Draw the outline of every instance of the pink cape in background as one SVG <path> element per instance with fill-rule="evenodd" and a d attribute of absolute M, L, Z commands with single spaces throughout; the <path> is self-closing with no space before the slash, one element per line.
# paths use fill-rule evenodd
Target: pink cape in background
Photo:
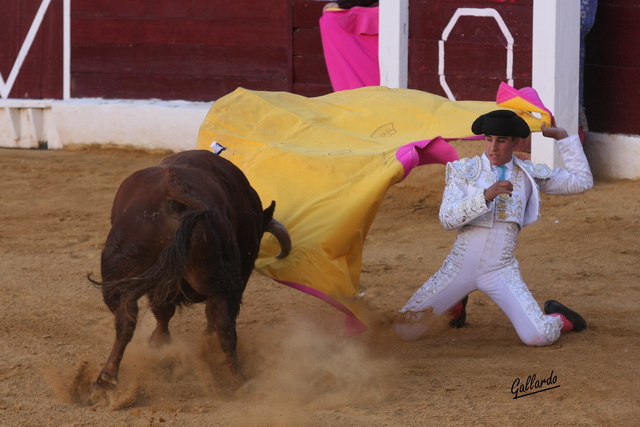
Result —
<path fill-rule="evenodd" d="M 368 86 L 378 86 L 380 82 L 380 75 L 378 61 L 378 7 L 355 7 L 351 9 L 329 9 L 325 11 L 320 19 L 320 29 L 325 59 L 333 90 L 338 91 L 358 88 Z"/>

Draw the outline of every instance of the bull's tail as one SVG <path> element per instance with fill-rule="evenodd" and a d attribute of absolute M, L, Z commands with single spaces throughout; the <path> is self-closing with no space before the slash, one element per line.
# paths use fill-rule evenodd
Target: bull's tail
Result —
<path fill-rule="evenodd" d="M 141 275 L 135 277 L 101 282 L 88 278 L 94 284 L 101 287 L 106 294 L 119 295 L 121 304 L 127 305 L 132 302 L 136 301 L 144 295 L 153 290 L 157 299 L 171 302 L 180 293 L 180 284 L 185 272 L 194 228 L 202 220 L 210 216 L 211 212 L 203 210 L 191 212 L 185 216 L 172 241 L 161 253 L 155 264 Z"/>

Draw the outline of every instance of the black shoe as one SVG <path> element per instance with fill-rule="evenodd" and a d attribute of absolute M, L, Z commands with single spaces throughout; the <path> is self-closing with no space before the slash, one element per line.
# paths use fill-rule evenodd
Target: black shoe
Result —
<path fill-rule="evenodd" d="M 466 307 L 468 300 L 468 296 L 466 296 L 461 302 L 463 306 L 462 310 L 460 314 L 457 318 L 451 320 L 449 324 L 453 328 L 461 328 L 465 325 L 466 317 Z"/>
<path fill-rule="evenodd" d="M 587 328 L 587 323 L 585 319 L 580 315 L 574 311 L 568 308 L 562 304 L 554 300 L 547 300 L 544 305 L 544 310 L 546 314 L 556 314 L 554 313 L 562 314 L 568 321 L 572 323 L 574 327 L 572 331 L 576 331 L 577 332 Z"/>

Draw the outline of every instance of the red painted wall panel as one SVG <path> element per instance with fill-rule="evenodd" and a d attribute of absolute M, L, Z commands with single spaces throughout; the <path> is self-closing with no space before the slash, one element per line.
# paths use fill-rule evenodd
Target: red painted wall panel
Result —
<path fill-rule="evenodd" d="M 158 98 L 159 88 L 163 89 L 159 99 L 200 101 L 209 102 L 218 99 L 218 95 L 210 96 L 208 94 L 227 94 L 240 87 L 256 90 L 286 91 L 286 82 L 282 79 L 243 78 L 232 76 L 176 76 L 156 75 L 152 76 L 144 75 L 120 75 L 102 74 L 95 76 L 89 73 L 77 75 L 73 82 L 73 92 L 83 93 L 85 97 L 104 97 L 105 92 L 109 94 L 109 98 L 134 99 L 147 99 Z"/>
<path fill-rule="evenodd" d="M 599 0 L 594 26 L 586 37 L 586 52 L 584 76 L 584 100 L 589 130 L 595 132 L 640 135 L 640 60 L 640 32 L 638 25 L 640 21 L 640 6 L 637 1 L 625 0 Z"/>
<path fill-rule="evenodd" d="M 255 17 L 244 19 L 230 19 L 223 21 L 196 20 L 190 19 L 179 20 L 139 19 L 127 19 L 105 18 L 93 19 L 75 18 L 73 24 L 72 41 L 76 43 L 91 44 L 120 44 L 129 43 L 147 45 L 165 44 L 170 45 L 254 46 L 277 47 L 283 46 L 287 40 L 287 34 L 284 20 L 280 19 L 269 20 Z"/>
<path fill-rule="evenodd" d="M 439 40 L 445 27 L 458 8 L 476 8 L 481 9 L 492 8 L 497 10 L 509 27 L 509 31 L 517 41 L 522 39 L 522 43 L 530 44 L 532 36 L 532 14 L 533 0 L 502 1 L 484 0 L 475 1 L 471 0 L 454 1 L 450 0 L 410 0 L 409 4 L 410 10 L 410 38 L 422 39 Z M 477 34 L 468 30 L 464 25 L 455 28 L 453 32 L 464 33 L 470 38 Z M 481 27 L 493 26 L 492 20 L 485 18 L 480 20 L 475 24 Z M 473 19 L 469 17 L 461 17 L 460 20 Z"/>
<path fill-rule="evenodd" d="M 246 18 L 286 16 L 289 6 L 288 1 L 257 1 L 249 2 L 241 0 L 232 1 L 224 0 L 185 0 L 181 1 L 171 0 L 139 0 L 126 2 L 114 0 L 93 0 L 89 1 L 73 1 L 73 12 L 76 17 L 91 17 L 100 18 L 104 17 L 139 18 L 143 16 L 150 19 L 167 18 L 179 20 L 196 18 L 206 20 L 225 20 L 231 18 Z"/>
<path fill-rule="evenodd" d="M 323 64 L 324 60 L 323 55 L 318 55 L 307 54 L 303 55 L 299 55 L 294 58 L 294 74 L 296 83 L 305 83 L 317 85 L 326 85 L 328 78 L 328 73 Z"/>
<path fill-rule="evenodd" d="M 198 101 L 209 101 L 225 95 L 240 86 L 252 89 L 269 90 L 287 90 L 292 87 L 291 76 L 292 35 L 289 0 L 271 2 L 203 0 L 179 2 L 171 0 L 143 0 L 130 3 L 115 1 L 98 0 L 90 2 L 75 2 L 72 12 L 72 96 L 135 99 L 155 98 L 168 100 L 179 99 Z"/>
<path fill-rule="evenodd" d="M 280 78 L 287 73 L 287 51 L 283 48 L 266 49 L 256 46 L 229 47 L 225 46 L 196 46 L 157 45 L 149 46 L 133 44 L 117 44 L 93 45 L 75 45 L 72 54 L 74 58 L 74 72 L 79 73 L 90 73 L 99 70 L 99 74 L 124 74 L 203 76 L 212 75 L 241 77 Z"/>
<path fill-rule="evenodd" d="M 458 8 L 496 9 L 514 40 L 513 50 L 514 58 L 512 77 L 516 87 L 531 86 L 531 76 L 532 0 L 468 0 L 462 1 L 440 0 L 411 0 L 410 5 L 409 66 L 408 87 L 446 96 L 438 75 L 439 57 L 439 41 L 443 39 L 444 31 Z M 449 88 L 457 100 L 494 100 L 499 83 L 507 80 L 507 40 L 496 20 L 490 17 L 460 16 L 444 44 L 444 75 Z"/>
<path fill-rule="evenodd" d="M 319 21 L 322 14 L 322 8 L 326 3 L 310 0 L 292 0 L 293 24 L 293 53 L 292 62 L 293 74 L 292 78 L 293 82 L 292 91 L 303 96 L 318 96 L 331 93 L 332 89 L 322 49 L 322 45 L 319 27 Z"/>
<path fill-rule="evenodd" d="M 62 98 L 63 90 L 63 53 L 62 20 L 62 0 L 52 0 L 44 16 L 41 24 L 9 94 L 10 98 L 34 99 L 51 98 L 57 99 Z M 39 0 L 1 0 L 0 5 L 0 72 L 5 82 L 8 80 L 16 60 L 41 3 Z"/>
<path fill-rule="evenodd" d="M 308 0 L 282 0 L 269 2 L 202 0 L 179 2 L 164 0 L 144 0 L 122 7 L 122 3 L 105 0 L 80 3 L 73 10 L 73 45 L 72 88 L 76 97 L 95 96 L 110 98 L 122 97 L 172 99 L 179 94 L 190 94 L 187 100 L 206 100 L 218 98 L 233 90 L 236 84 L 255 89 L 268 90 L 287 90 L 310 96 L 332 92 L 322 52 L 318 23 L 324 3 Z M 198 89 L 176 88 L 191 83 L 183 81 L 185 76 L 191 76 Z"/>
<path fill-rule="evenodd" d="M 319 20 L 322 14 L 322 9 L 326 3 L 321 1 L 307 0 L 291 0 L 293 11 L 293 24 L 294 28 L 318 28 L 319 24 Z"/>
<path fill-rule="evenodd" d="M 293 46 L 294 54 L 306 54 L 323 55 L 323 50 L 322 43 L 318 27 L 315 28 L 295 28 L 293 34 Z"/>

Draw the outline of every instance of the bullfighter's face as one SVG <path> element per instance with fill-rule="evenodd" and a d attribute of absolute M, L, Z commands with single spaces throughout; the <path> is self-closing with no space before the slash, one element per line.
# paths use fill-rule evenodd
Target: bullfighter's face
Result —
<path fill-rule="evenodd" d="M 485 152 L 491 164 L 495 166 L 506 164 L 511 160 L 516 144 L 519 142 L 520 138 L 508 136 L 485 135 L 484 140 Z"/>

